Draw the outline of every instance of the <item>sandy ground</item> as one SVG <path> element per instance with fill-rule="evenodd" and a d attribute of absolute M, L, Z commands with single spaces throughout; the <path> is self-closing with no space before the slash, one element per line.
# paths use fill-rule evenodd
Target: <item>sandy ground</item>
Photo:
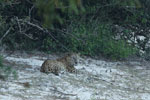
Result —
<path fill-rule="evenodd" d="M 66 72 L 62 73 L 58 76 L 51 74 L 47 74 L 39 72 L 40 67 L 44 60 L 48 58 L 50 59 L 54 59 L 58 56 L 54 55 L 38 54 L 31 54 L 15 53 L 6 57 L 5 57 L 4 63 L 12 67 L 12 69 L 16 71 L 18 76 L 15 80 L 12 75 L 6 80 L 0 80 L 0 100 L 150 100 L 150 70 L 149 66 L 150 66 L 148 62 L 135 61 L 121 62 L 116 62 L 100 60 L 96 60 L 91 58 L 87 58 L 81 59 L 77 66 L 75 66 L 79 71 L 79 73 L 74 74 Z M 6 56 L 8 53 L 4 53 L 1 55 Z"/>

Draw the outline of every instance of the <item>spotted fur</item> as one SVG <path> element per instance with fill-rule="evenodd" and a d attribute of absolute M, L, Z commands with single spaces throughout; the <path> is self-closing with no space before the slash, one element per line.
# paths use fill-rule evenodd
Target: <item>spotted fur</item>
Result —
<path fill-rule="evenodd" d="M 75 72 L 76 70 L 74 66 L 78 63 L 78 61 L 79 55 L 74 53 L 70 53 L 68 54 L 67 54 L 63 57 L 53 60 L 45 60 L 41 67 L 41 70 L 39 71 L 46 73 L 52 73 L 56 75 L 60 75 L 58 74 L 62 71 Z"/>

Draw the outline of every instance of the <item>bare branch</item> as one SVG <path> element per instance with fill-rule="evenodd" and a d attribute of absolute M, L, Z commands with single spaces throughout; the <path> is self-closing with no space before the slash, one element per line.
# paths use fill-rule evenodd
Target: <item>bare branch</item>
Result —
<path fill-rule="evenodd" d="M 29 35 L 24 32 L 26 31 L 22 31 L 22 30 L 18 17 L 16 17 L 16 19 L 19 29 L 20 34 L 22 34 L 29 38 L 33 40 L 37 40 L 38 39 L 34 39 L 31 35 L 30 37 Z"/>
<path fill-rule="evenodd" d="M 62 46 L 62 47 L 68 51 L 71 51 L 69 49 L 65 47 L 62 43 L 57 40 L 48 30 L 43 28 L 40 26 L 30 22 L 26 21 L 20 19 L 19 21 L 21 21 L 27 23 L 27 24 L 37 28 L 45 33 L 49 34 L 54 40 Z"/>
<path fill-rule="evenodd" d="M 40 30 L 45 32 L 47 30 L 43 28 L 38 25 L 31 23 L 32 22 L 22 21 L 28 24 L 37 28 Z M 23 20 L 18 20 L 21 21 Z"/>
<path fill-rule="evenodd" d="M 20 23 L 18 19 L 18 17 L 16 17 L 17 23 L 19 28 L 19 32 L 22 33 L 22 31 Z"/>
<path fill-rule="evenodd" d="M 29 38 L 33 40 L 39 40 L 37 38 L 33 38 L 33 37 L 29 35 L 24 32 L 20 33 L 22 34 Z"/>
<path fill-rule="evenodd" d="M 35 6 L 34 5 L 30 8 L 32 9 L 29 9 L 29 17 L 31 20 L 31 15 L 32 11 Z"/>
<path fill-rule="evenodd" d="M 5 33 L 0 40 L 0 44 L 1 44 L 3 39 L 5 38 L 10 31 L 12 27 L 10 27 Z"/>

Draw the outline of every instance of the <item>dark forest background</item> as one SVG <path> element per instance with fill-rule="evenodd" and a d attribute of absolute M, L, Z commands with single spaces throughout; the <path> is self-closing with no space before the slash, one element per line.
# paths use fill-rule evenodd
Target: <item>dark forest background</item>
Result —
<path fill-rule="evenodd" d="M 79 52 L 85 55 L 91 56 L 95 56 L 102 55 L 106 57 L 116 59 L 125 58 L 131 55 L 139 55 L 139 51 L 142 50 L 149 54 L 149 47 L 146 47 L 146 44 L 149 40 L 150 13 L 150 0 L 0 0 L 0 45 L 7 50 L 21 50 L 30 51 L 34 50 L 43 51 L 48 53 L 57 52 Z M 143 41 L 138 42 L 138 46 L 136 46 L 134 40 L 137 35 L 145 36 L 147 38 Z M 134 32 L 134 35 L 130 33 Z M 131 40 L 131 42 L 127 41 Z"/>

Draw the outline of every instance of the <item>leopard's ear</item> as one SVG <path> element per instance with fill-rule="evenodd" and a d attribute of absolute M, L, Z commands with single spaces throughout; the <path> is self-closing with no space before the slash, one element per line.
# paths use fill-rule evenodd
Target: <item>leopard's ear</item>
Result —
<path fill-rule="evenodd" d="M 74 54 L 74 52 L 69 52 L 65 54 L 66 56 L 70 56 Z"/>
<path fill-rule="evenodd" d="M 81 56 L 81 53 L 79 52 L 76 54 L 79 56 Z"/>
<path fill-rule="evenodd" d="M 72 54 L 73 53 L 69 52 L 64 55 L 68 56 L 71 56 Z"/>

